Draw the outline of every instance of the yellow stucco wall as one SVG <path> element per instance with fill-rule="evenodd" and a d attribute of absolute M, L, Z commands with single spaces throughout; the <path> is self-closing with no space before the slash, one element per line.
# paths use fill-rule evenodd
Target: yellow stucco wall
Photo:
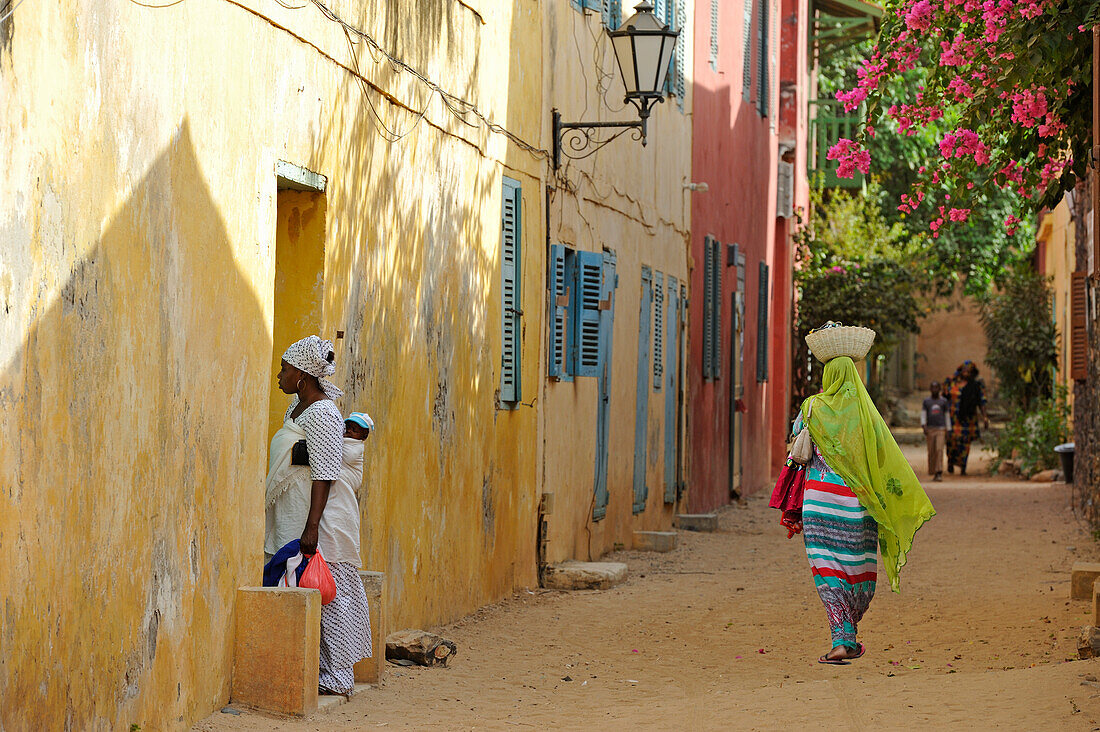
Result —
<path fill-rule="evenodd" d="M 546 380 L 543 369 L 543 490 L 554 493 L 554 511 L 549 517 L 548 562 L 595 559 L 619 546 L 630 548 L 633 530 L 669 530 L 677 505 L 663 503 L 664 470 L 665 390 L 649 390 L 646 444 L 648 497 L 644 511 L 636 515 L 632 511 L 635 444 L 637 368 L 642 265 L 683 282 L 687 281 L 691 194 L 683 188 L 691 179 L 691 89 L 692 29 L 690 21 L 681 31 L 687 78 L 687 96 L 681 107 L 675 98 L 653 107 L 647 147 L 625 134 L 585 160 L 565 161 L 550 201 L 549 240 L 586 251 L 614 250 L 619 281 L 615 296 L 612 356 L 608 474 L 609 501 L 605 518 L 591 520 L 595 469 L 598 386 L 594 377 L 579 377 L 570 382 Z M 637 111 L 622 102 L 622 87 L 608 39 L 603 33 L 598 13 L 581 14 L 567 2 L 543 3 L 548 51 L 545 95 L 548 107 L 558 107 L 565 121 L 636 121 Z M 673 367 L 673 355 L 666 345 L 666 368 Z M 686 18 L 694 16 L 694 3 L 687 2 Z M 623 7 L 624 20 L 633 13 L 628 2 Z M 596 79 L 604 79 L 608 90 L 602 91 Z"/>
<path fill-rule="evenodd" d="M 321 335 L 347 334 L 338 344 L 336 381 L 347 390 L 341 409 L 367 409 L 379 424 L 367 450 L 363 530 L 365 567 L 387 573 L 389 617 L 396 628 L 444 622 L 535 581 L 534 544 L 540 425 L 532 404 L 506 411 L 495 408 L 500 366 L 500 186 L 503 173 L 523 183 L 524 290 L 537 295 L 544 286 L 542 161 L 479 124 L 465 125 L 420 80 L 377 61 L 312 6 L 295 11 L 264 0 L 191 0 L 160 10 L 126 2 L 26 3 L 17 8 L 9 43 L 0 48 L 0 96 L 6 103 L 0 130 L 0 265 L 0 427 L 10 438 L 0 453 L 0 545 L 14 561 L 0 563 L 0 585 L 9 588 L 0 617 L 0 726 L 167 729 L 184 727 L 228 700 L 236 587 L 259 583 L 271 372 L 273 337 L 277 194 L 274 163 L 283 159 L 328 176 Z M 544 130 L 542 4 L 530 1 L 333 2 L 328 4 L 395 54 L 523 139 L 538 145 Z M 525 402 L 538 395 L 541 312 L 527 309 L 523 338 Z M 363 95 L 401 140 L 386 141 Z"/>
<path fill-rule="evenodd" d="M 1068 203 L 1064 198 L 1053 210 L 1042 215 L 1036 240 L 1044 243 L 1044 272 L 1050 279 L 1053 293 L 1052 310 L 1058 334 L 1058 359 L 1056 383 L 1066 388 L 1070 406 L 1073 401 L 1073 381 L 1070 377 L 1070 295 L 1072 275 L 1075 268 L 1075 230 Z"/>

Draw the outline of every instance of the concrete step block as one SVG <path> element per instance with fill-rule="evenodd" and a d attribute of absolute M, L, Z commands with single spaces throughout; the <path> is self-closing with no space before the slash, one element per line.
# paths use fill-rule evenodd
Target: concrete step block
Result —
<path fill-rule="evenodd" d="M 1093 583 L 1093 626 L 1100 626 L 1100 577 Z"/>
<path fill-rule="evenodd" d="M 633 547 L 635 550 L 644 551 L 667 552 L 672 551 L 676 548 L 678 534 L 674 531 L 633 531 Z"/>
<path fill-rule="evenodd" d="M 319 591 L 312 589 L 276 587 L 245 587 L 238 589 L 232 693 L 232 702 L 263 710 L 298 716 L 312 714 L 318 706 L 319 645 L 321 600 Z"/>
<path fill-rule="evenodd" d="M 327 712 L 345 703 L 357 694 L 370 689 L 371 685 L 364 683 L 356 683 L 350 695 L 346 697 L 340 694 L 325 694 L 319 696 L 318 705 L 318 713 Z"/>
<path fill-rule="evenodd" d="M 677 514 L 675 524 L 677 528 L 690 531 L 710 532 L 714 532 L 718 530 L 718 519 L 717 514 L 712 512 L 703 514 Z"/>
<path fill-rule="evenodd" d="M 1100 577 L 1100 563 L 1078 561 L 1073 564 L 1071 571 L 1071 599 L 1088 600 L 1093 599 L 1093 586 L 1096 579 Z"/>
<path fill-rule="evenodd" d="M 617 562 L 583 562 L 571 560 L 548 566 L 544 574 L 543 586 L 550 589 L 569 590 L 600 589 L 609 589 L 625 580 L 627 573 L 627 565 Z"/>
<path fill-rule="evenodd" d="M 367 596 L 371 634 L 372 657 L 359 661 L 353 668 L 355 682 L 377 685 L 381 683 L 385 667 L 385 642 L 386 634 L 384 624 L 385 620 L 383 612 L 384 608 L 385 580 L 384 572 L 360 571 L 359 575 Z"/>

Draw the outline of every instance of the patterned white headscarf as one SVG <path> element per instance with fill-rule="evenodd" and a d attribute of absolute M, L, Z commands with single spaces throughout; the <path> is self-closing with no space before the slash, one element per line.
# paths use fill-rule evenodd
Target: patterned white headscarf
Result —
<path fill-rule="evenodd" d="M 332 375 L 335 371 L 335 365 L 330 358 L 334 353 L 333 343 L 315 335 L 311 335 L 292 344 L 284 353 L 282 357 L 287 363 L 310 375 L 318 378 L 319 384 L 327 397 L 334 400 L 343 395 L 342 391 L 324 377 Z"/>

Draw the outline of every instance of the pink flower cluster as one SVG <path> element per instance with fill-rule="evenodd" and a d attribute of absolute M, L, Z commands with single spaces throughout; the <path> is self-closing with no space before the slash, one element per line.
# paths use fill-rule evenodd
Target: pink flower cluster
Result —
<path fill-rule="evenodd" d="M 990 163 L 990 156 L 989 147 L 981 141 L 977 133 L 968 129 L 960 128 L 951 133 L 947 134 L 939 143 L 940 152 L 946 159 L 972 157 L 980 166 Z"/>
<path fill-rule="evenodd" d="M 832 161 L 838 161 L 837 175 L 841 178 L 853 178 L 856 170 L 864 174 L 868 174 L 870 167 L 870 155 L 868 151 L 853 140 L 842 138 L 839 142 L 832 146 L 827 153 L 827 160 Z"/>

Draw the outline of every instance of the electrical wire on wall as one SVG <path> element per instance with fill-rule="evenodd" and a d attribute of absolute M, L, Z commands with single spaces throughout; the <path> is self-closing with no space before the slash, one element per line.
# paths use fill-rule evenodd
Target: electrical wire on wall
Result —
<path fill-rule="evenodd" d="M 12 16 L 17 8 L 25 1 L 23 0 L 9 0 L 2 6 L 0 6 L 0 23 L 2 23 Z M 182 2 L 182 0 L 175 0 L 178 2 Z"/>

